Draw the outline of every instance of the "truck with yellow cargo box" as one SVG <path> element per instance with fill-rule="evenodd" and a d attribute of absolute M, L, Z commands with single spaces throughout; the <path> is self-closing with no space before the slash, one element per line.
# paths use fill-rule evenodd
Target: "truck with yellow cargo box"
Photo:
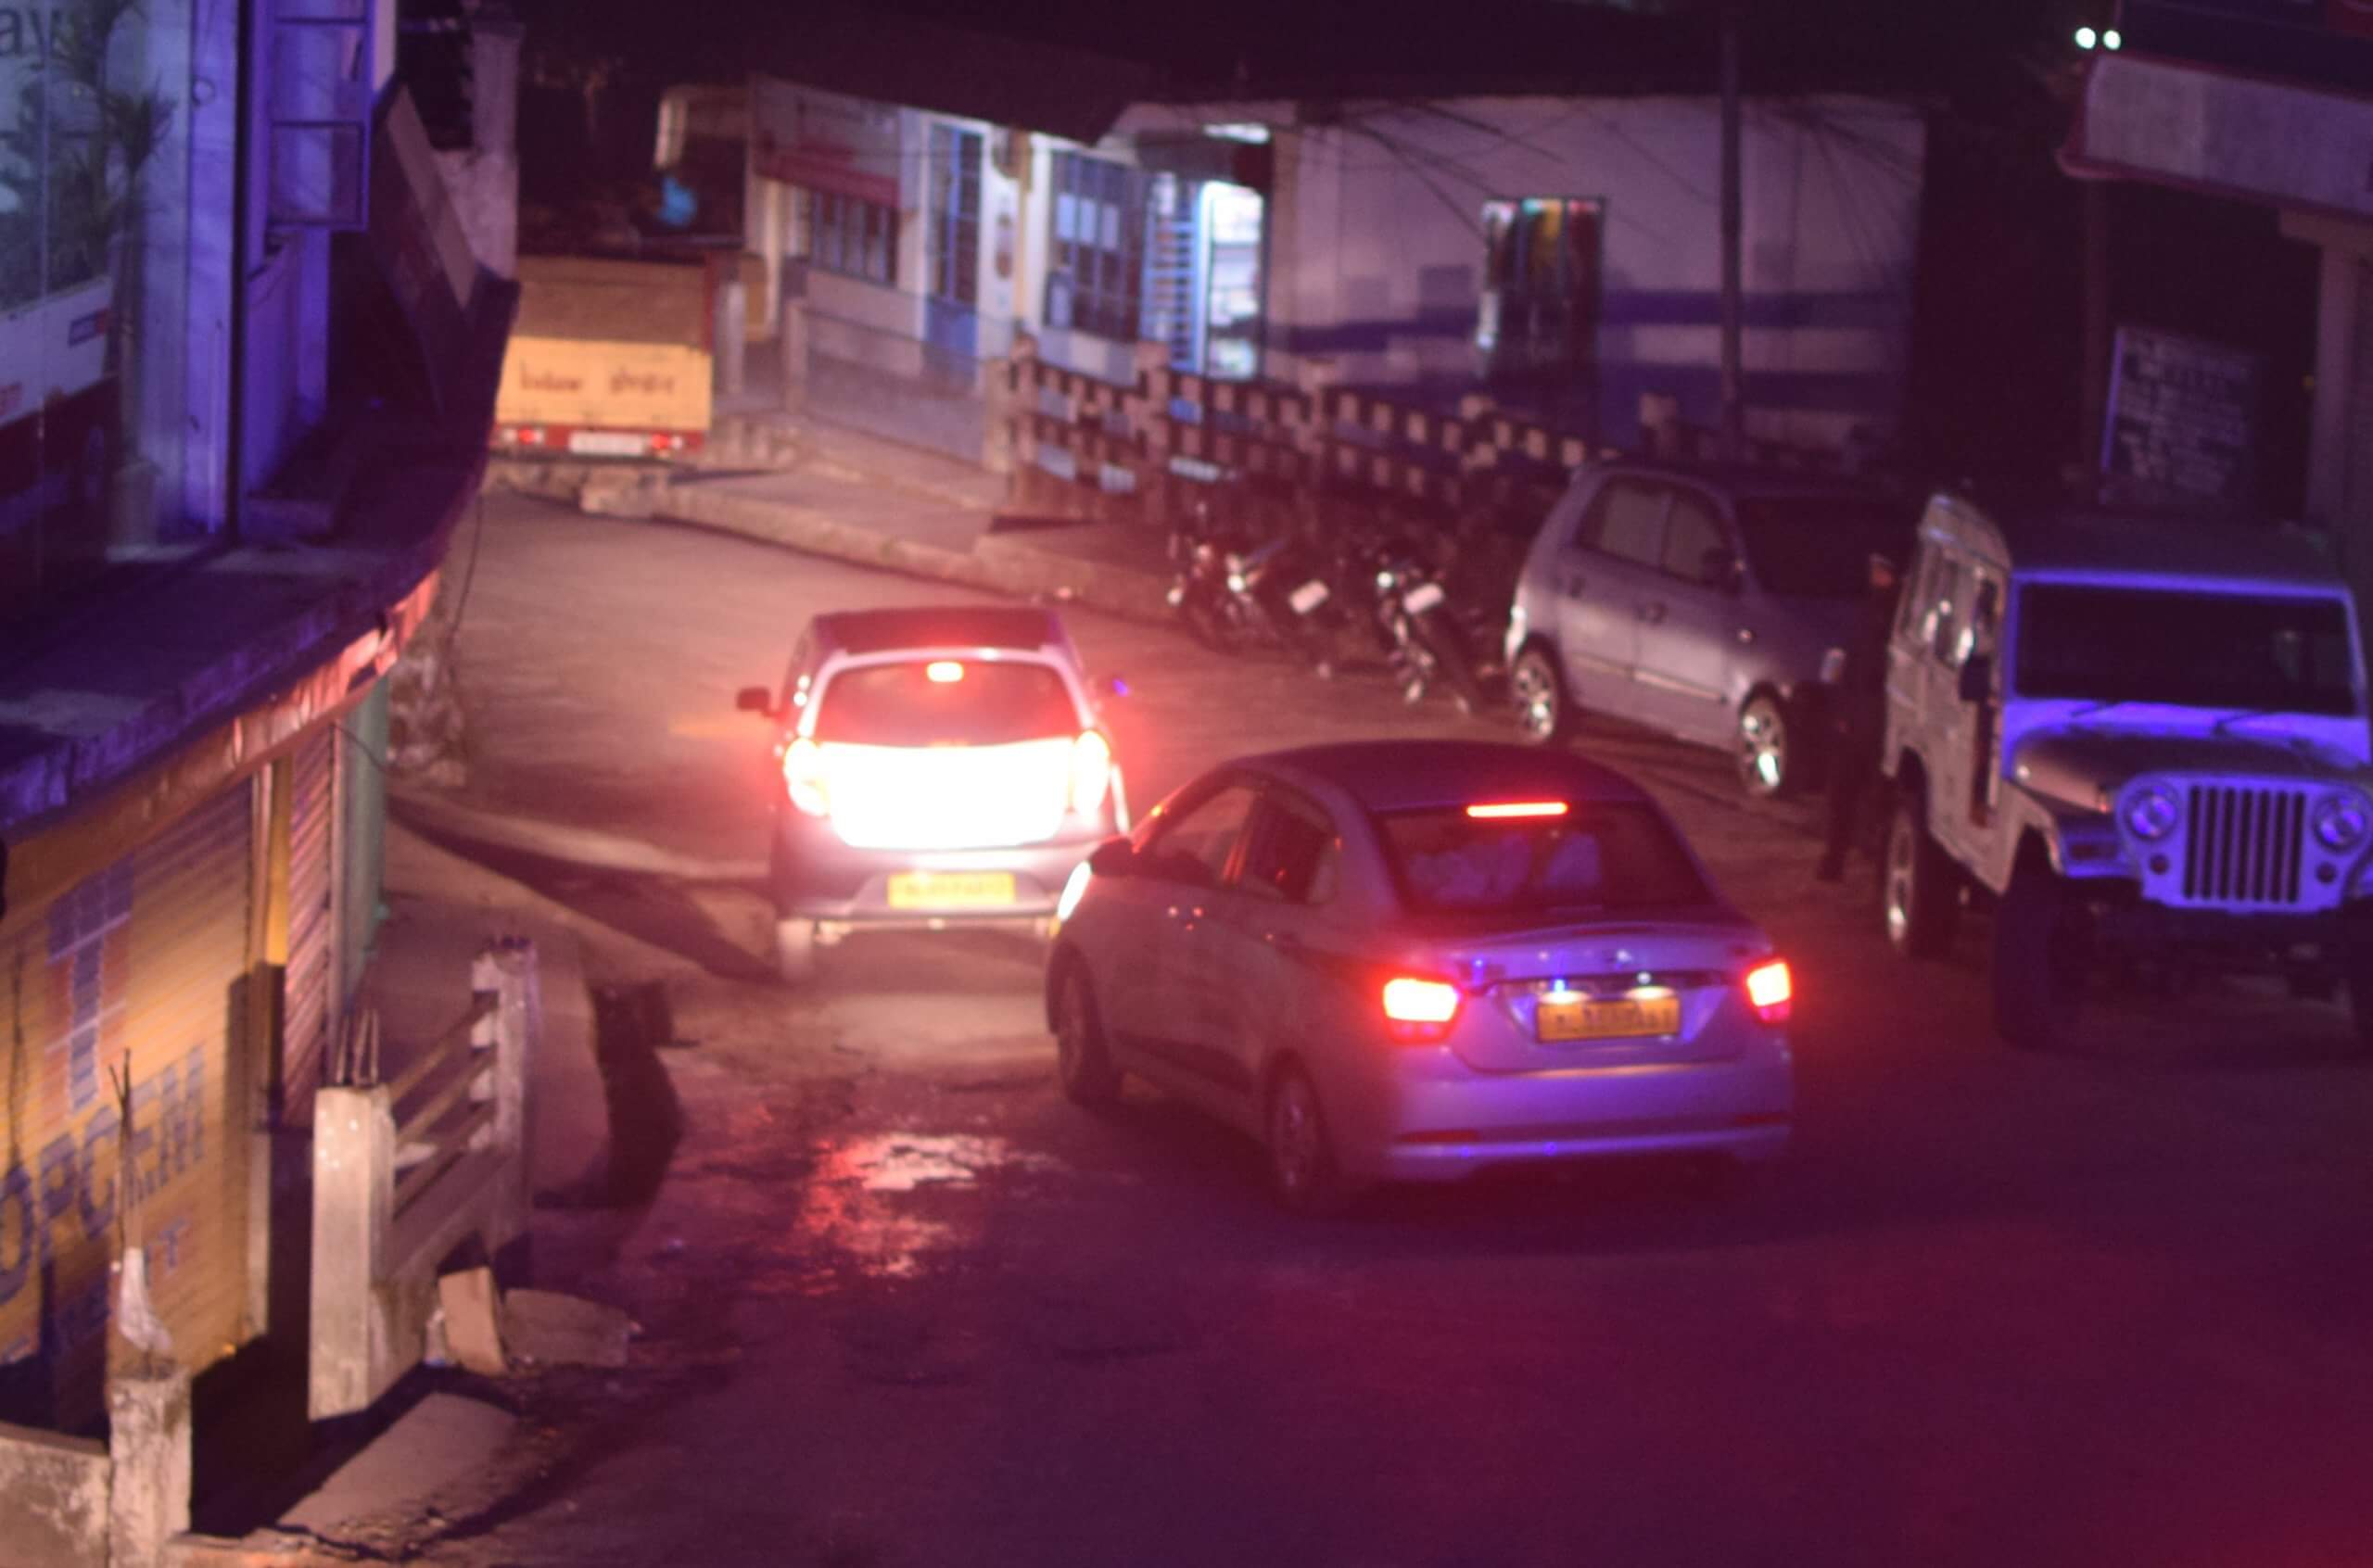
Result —
<path fill-rule="evenodd" d="M 506 352 L 492 436 L 495 450 L 515 454 L 674 460 L 696 454 L 705 443 L 711 420 L 713 296 L 710 268 L 697 261 L 542 256 L 519 259 L 520 312 Z"/>

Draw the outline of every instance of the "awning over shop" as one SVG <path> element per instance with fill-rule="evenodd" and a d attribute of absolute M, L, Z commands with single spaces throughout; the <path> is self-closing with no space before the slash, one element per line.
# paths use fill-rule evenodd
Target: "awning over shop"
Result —
<path fill-rule="evenodd" d="M 2061 157 L 2065 168 L 2079 176 L 2137 179 L 2276 206 L 2373 222 L 2373 100 L 2128 54 L 2100 56 L 2089 66 L 2082 109 Z"/>

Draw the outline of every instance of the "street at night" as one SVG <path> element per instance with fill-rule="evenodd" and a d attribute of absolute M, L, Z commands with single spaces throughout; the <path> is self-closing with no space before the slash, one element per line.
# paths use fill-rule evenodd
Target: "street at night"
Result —
<path fill-rule="evenodd" d="M 2014 1052 L 1989 1030 L 1976 928 L 1947 961 L 1907 967 L 1885 951 L 1866 861 L 1840 889 L 1813 884 L 1810 811 L 1740 803 L 1724 757 L 1593 726 L 1576 745 L 1647 782 L 1797 968 L 1797 1124 L 1790 1157 L 1739 1187 L 1655 1166 L 1378 1195 L 1338 1222 L 1289 1220 L 1265 1199 L 1254 1146 L 1138 1088 L 1109 1117 L 1081 1112 L 1057 1092 L 1035 943 L 990 934 L 857 936 L 834 952 L 813 995 L 784 993 L 767 973 L 768 904 L 751 884 L 771 781 L 760 723 L 728 707 L 734 687 L 772 674 L 794 628 L 818 609 L 965 601 L 955 591 L 664 524 L 616 522 L 492 497 L 461 639 L 476 726 L 470 805 L 491 820 L 552 822 L 545 855 L 486 852 L 553 902 L 583 910 L 598 981 L 665 980 L 683 1048 L 661 1053 L 684 1130 L 647 1208 L 539 1214 L 539 1264 L 642 1325 L 625 1372 L 550 1375 L 522 1391 L 538 1438 L 489 1475 L 372 1536 L 434 1562 L 2349 1562 L 2373 1526 L 2353 1464 L 2373 1426 L 2361 1322 L 2373 1296 L 2361 1129 L 2373 1103 L 2342 1010 L 2240 985 L 2111 993 L 2071 1053 Z M 1222 662 L 1170 632 L 1074 610 L 1066 617 L 1094 669 L 1131 685 L 1114 728 L 1141 803 L 1226 755 L 1323 738 L 1498 730 L 1438 701 L 1413 716 L 1374 672 L 1322 683 L 1276 661 Z M 625 840 L 681 858 L 672 876 L 603 867 Z M 412 866 L 454 866 L 400 842 L 395 880 Z"/>
<path fill-rule="evenodd" d="M 2373 0 L 0 0 L 0 1568 L 2367 1568 L 2373 1552 Z"/>

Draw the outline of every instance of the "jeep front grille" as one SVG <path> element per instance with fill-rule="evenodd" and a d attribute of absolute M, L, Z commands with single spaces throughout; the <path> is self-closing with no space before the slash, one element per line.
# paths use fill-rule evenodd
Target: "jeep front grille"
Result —
<path fill-rule="evenodd" d="M 2307 801 L 2303 790 L 2200 784 L 2189 788 L 2182 889 L 2187 903 L 2289 904 L 2299 902 Z"/>

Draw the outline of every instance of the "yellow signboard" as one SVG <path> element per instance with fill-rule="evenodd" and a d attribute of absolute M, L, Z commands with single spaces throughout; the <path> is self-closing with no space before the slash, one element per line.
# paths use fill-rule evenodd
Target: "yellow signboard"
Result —
<path fill-rule="evenodd" d="M 705 351 L 678 345 L 513 336 L 507 348 L 496 413 L 498 424 L 677 432 L 706 432 L 711 417 L 711 360 Z"/>

